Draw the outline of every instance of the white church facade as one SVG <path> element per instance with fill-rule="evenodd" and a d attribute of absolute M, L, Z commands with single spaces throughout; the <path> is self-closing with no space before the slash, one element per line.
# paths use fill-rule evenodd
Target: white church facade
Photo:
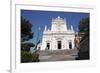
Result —
<path fill-rule="evenodd" d="M 59 15 L 57 18 L 52 18 L 51 26 L 51 30 L 46 28 L 48 27 L 46 25 L 45 28 L 43 32 L 43 36 L 41 44 L 40 50 L 59 50 L 70 49 L 74 49 L 74 45 L 75 47 L 74 42 L 75 36 L 75 32 L 72 25 L 71 27 L 70 25 L 70 29 L 68 29 L 67 24 L 67 22 L 65 18 L 61 18 Z"/>

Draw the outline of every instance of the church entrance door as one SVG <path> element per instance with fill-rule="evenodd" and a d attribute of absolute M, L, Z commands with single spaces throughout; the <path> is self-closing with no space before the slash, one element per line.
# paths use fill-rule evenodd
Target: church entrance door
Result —
<path fill-rule="evenodd" d="M 69 42 L 69 49 L 72 49 L 72 44 L 73 43 Z"/>
<path fill-rule="evenodd" d="M 49 51 L 50 47 L 50 43 L 47 43 L 47 48 Z"/>
<path fill-rule="evenodd" d="M 58 41 L 58 49 L 61 49 L 61 41 Z"/>

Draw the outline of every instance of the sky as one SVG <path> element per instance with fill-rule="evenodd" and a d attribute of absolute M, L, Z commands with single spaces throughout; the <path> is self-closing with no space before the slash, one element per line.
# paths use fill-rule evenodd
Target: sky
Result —
<path fill-rule="evenodd" d="M 78 27 L 79 21 L 83 19 L 84 18 L 85 18 L 89 17 L 89 13 L 75 12 L 67 12 L 53 11 L 41 11 L 37 10 L 39 11 L 35 10 L 21 10 L 21 16 L 27 20 L 29 20 L 29 22 L 33 25 L 32 30 L 33 34 L 34 32 L 33 39 L 30 40 L 31 43 L 32 41 L 35 45 L 37 41 L 38 32 L 39 34 L 39 39 L 42 40 L 42 36 L 45 25 L 47 25 L 47 28 L 50 29 L 51 29 L 51 27 L 52 23 L 51 25 L 52 18 L 55 18 L 59 16 L 62 18 L 65 18 L 67 23 L 67 27 L 70 28 L 71 24 L 73 27 L 75 32 L 79 31 L 78 30 Z M 40 31 L 39 29 L 40 27 Z"/>

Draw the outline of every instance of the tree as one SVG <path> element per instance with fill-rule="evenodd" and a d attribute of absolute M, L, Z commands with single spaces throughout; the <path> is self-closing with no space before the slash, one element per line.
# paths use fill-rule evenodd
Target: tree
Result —
<path fill-rule="evenodd" d="M 21 63 L 28 62 L 39 62 L 39 54 L 35 52 L 35 53 L 28 52 L 30 51 L 30 47 L 34 47 L 35 45 L 29 41 L 29 40 L 33 38 L 32 25 L 29 21 L 29 20 L 24 19 L 26 18 L 21 17 Z"/>
<path fill-rule="evenodd" d="M 89 52 L 89 48 L 90 50 L 89 45 L 89 17 L 88 17 L 84 19 L 82 19 L 79 23 L 79 34 L 82 33 L 84 33 L 83 36 L 80 37 L 82 37 L 79 45 L 80 45 L 79 51 L 78 54 L 78 58 L 75 59 L 82 60 L 89 59 L 89 54 L 90 56 Z"/>
<path fill-rule="evenodd" d="M 30 42 L 26 43 L 21 43 L 21 50 L 24 51 L 30 51 L 30 47 L 34 47 L 34 44 Z"/>
<path fill-rule="evenodd" d="M 28 41 L 28 40 L 33 38 L 32 25 L 29 21 L 29 20 L 24 19 L 21 15 L 21 42 Z"/>
<path fill-rule="evenodd" d="M 82 19 L 79 23 L 79 27 L 78 25 L 79 29 L 79 33 L 89 33 L 89 17 Z"/>
<path fill-rule="evenodd" d="M 89 17 L 82 19 L 79 23 L 79 27 L 78 25 L 79 30 L 79 34 L 82 33 L 84 34 L 82 37 L 81 41 L 85 39 L 87 36 L 89 39 L 89 23 L 90 25 Z"/>
<path fill-rule="evenodd" d="M 30 51 L 30 47 L 34 47 L 34 44 L 30 42 L 26 42 L 33 38 L 32 25 L 29 21 L 30 20 L 27 20 L 21 16 L 21 50 L 26 51 Z"/>

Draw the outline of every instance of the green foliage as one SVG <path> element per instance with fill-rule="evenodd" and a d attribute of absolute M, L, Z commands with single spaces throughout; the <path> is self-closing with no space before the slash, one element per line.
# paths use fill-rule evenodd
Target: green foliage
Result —
<path fill-rule="evenodd" d="M 25 51 L 21 51 L 21 63 L 32 62 L 39 62 L 39 55 L 37 53 L 33 53 L 33 54 Z"/>
<path fill-rule="evenodd" d="M 28 52 L 30 51 L 30 47 L 34 47 L 35 45 L 32 43 L 28 41 L 33 38 L 32 25 L 29 21 L 30 20 L 27 20 L 22 17 L 21 18 L 21 63 L 32 62 L 38 62 L 39 60 L 39 54 L 36 52 L 32 53 Z"/>
<path fill-rule="evenodd" d="M 30 42 L 26 43 L 21 43 L 21 49 L 22 51 L 26 51 L 29 52 L 30 51 L 30 47 L 34 47 L 35 45 L 32 43 L 28 43 Z"/>
<path fill-rule="evenodd" d="M 89 17 L 86 18 L 82 19 L 79 23 L 79 33 L 84 33 L 84 37 L 83 35 L 81 41 L 83 41 L 87 36 L 89 39 Z"/>
<path fill-rule="evenodd" d="M 21 18 L 21 40 L 22 42 L 27 41 L 28 41 L 28 40 L 33 38 L 32 25 L 29 21 L 30 20 L 27 20 L 22 17 Z"/>
<path fill-rule="evenodd" d="M 26 51 L 29 52 L 30 51 L 30 47 L 34 47 L 34 44 L 28 41 L 33 38 L 32 25 L 29 21 L 29 20 L 24 19 L 26 18 L 21 17 L 21 49 L 22 51 Z"/>
<path fill-rule="evenodd" d="M 89 31 L 89 17 L 87 18 L 82 19 L 79 23 L 79 27 L 78 25 L 79 29 L 79 33 L 88 33 Z"/>
<path fill-rule="evenodd" d="M 89 45 L 89 23 L 90 25 L 89 21 L 89 17 L 87 18 L 85 18 L 80 21 L 79 26 L 79 34 L 83 33 L 81 34 L 84 34 L 80 36 L 82 37 L 79 45 L 80 45 L 79 51 L 78 54 L 77 60 L 82 60 L 89 59 L 89 48 L 90 50 Z"/>

